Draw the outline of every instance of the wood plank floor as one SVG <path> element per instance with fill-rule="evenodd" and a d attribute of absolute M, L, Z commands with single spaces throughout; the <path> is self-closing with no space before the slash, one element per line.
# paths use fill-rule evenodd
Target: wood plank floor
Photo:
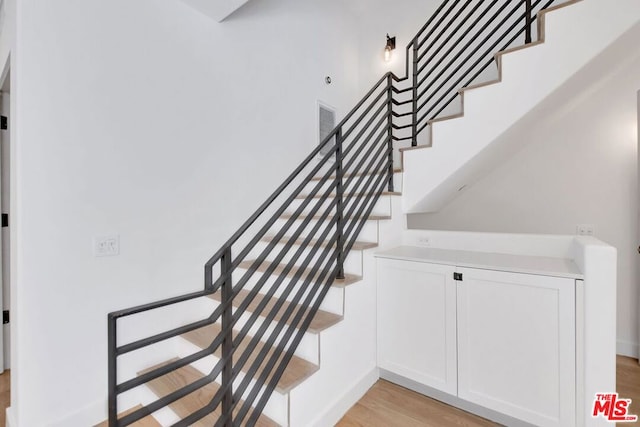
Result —
<path fill-rule="evenodd" d="M 494 426 L 494 423 L 443 404 L 439 402 L 390 383 L 381 380 L 349 411 L 337 425 L 341 427 L 401 427 L 405 426 L 416 427 L 420 426 L 425 427 L 455 427 Z M 630 413 L 640 415 L 640 366 L 637 360 L 628 357 L 618 356 L 617 361 L 617 376 L 618 392 L 622 397 L 633 399 Z M 0 377 L 0 427 L 5 426 L 5 412 L 10 403 L 10 371 L 5 371 Z M 617 426 L 640 426 L 640 423 L 621 423 Z"/>
<path fill-rule="evenodd" d="M 376 383 L 356 405 L 352 407 L 337 425 L 339 427 L 416 427 L 420 426 L 429 427 L 459 427 L 496 426 L 497 424 L 447 405 L 386 381 L 381 380 Z M 640 415 L 640 366 L 637 360 L 621 356 L 617 357 L 617 390 L 621 397 L 632 399 L 631 414 Z M 640 423 L 620 423 L 619 426 L 640 426 Z"/>

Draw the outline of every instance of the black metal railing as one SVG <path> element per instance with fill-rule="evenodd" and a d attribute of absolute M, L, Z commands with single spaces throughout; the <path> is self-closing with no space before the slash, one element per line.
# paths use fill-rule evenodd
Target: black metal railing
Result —
<path fill-rule="evenodd" d="M 511 46 L 523 35 L 528 43 L 532 38 L 531 30 L 538 12 L 554 2 L 541 0 L 444 1 L 407 47 L 407 76 L 400 78 L 392 73 L 385 74 L 330 134 L 206 263 L 204 270 L 205 285 L 202 291 L 111 313 L 108 318 L 109 427 L 130 425 L 161 409 L 179 402 L 207 388 L 208 394 L 198 407 L 181 416 L 174 426 L 190 426 L 215 414 L 215 426 L 252 425 L 256 423 L 332 284 L 345 277 L 344 262 L 384 191 L 394 191 L 394 141 L 410 140 L 415 146 L 419 134 L 455 100 L 459 89 L 475 81 L 492 63 L 494 53 Z M 119 417 L 119 398 L 191 365 L 206 362 L 206 374 L 165 391 L 156 399 L 139 409 Z M 220 325 L 220 332 L 208 340 L 205 347 L 149 369 L 141 369 L 145 359 L 137 354 L 161 354 L 160 348 L 176 337 L 206 328 L 214 324 Z M 143 315 L 152 316 L 135 326 L 143 329 L 149 325 L 156 327 L 155 333 L 122 336 L 123 322 Z M 177 310 L 176 324 L 156 330 L 171 317 L 164 312 L 187 303 L 205 307 L 201 314 L 196 310 Z M 128 363 L 139 366 L 125 369 L 122 359 L 129 357 Z"/>

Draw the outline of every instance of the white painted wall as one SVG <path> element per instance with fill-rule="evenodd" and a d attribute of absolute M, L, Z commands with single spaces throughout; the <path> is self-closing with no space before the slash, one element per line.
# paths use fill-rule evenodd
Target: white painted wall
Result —
<path fill-rule="evenodd" d="M 17 321 L 13 356 L 19 376 L 11 392 L 17 426 L 82 425 L 106 416 L 106 314 L 110 311 L 202 288 L 203 263 L 317 143 L 315 119 L 318 98 L 338 108 L 339 115 L 354 104 L 358 84 L 356 42 L 351 16 L 336 1 L 267 0 L 250 3 L 221 25 L 176 0 L 57 1 L 31 0 L 20 2 L 17 51 L 19 80 L 15 113 L 20 119 L 17 141 L 17 220 L 18 262 L 12 290 Z M 92 257 L 92 236 L 119 234 L 121 256 L 109 258 Z M 324 85 L 325 75 L 332 75 L 333 85 Z"/>
<path fill-rule="evenodd" d="M 370 88 L 385 72 L 392 71 L 399 77 L 405 76 L 406 62 L 406 47 L 436 9 L 441 2 L 437 0 L 404 0 L 400 2 L 395 2 L 380 0 L 351 0 L 356 15 L 367 17 L 359 21 L 360 82 L 363 93 Z M 391 37 L 395 36 L 397 45 L 389 62 L 384 62 L 383 56 L 387 32 Z"/>
<path fill-rule="evenodd" d="M 618 251 L 618 282 L 617 325 L 618 353 L 637 356 L 638 330 L 638 278 L 637 263 L 638 209 L 636 92 L 640 86 L 640 59 L 635 51 L 629 51 L 626 63 L 605 62 L 606 68 L 599 67 L 590 69 L 600 78 L 593 80 L 584 72 L 577 77 L 578 83 L 556 96 L 534 115 L 535 119 L 509 137 L 521 139 L 527 146 L 517 155 L 491 172 L 488 176 L 467 189 L 438 213 L 409 215 L 409 228 L 423 229 L 568 234 L 576 233 L 576 224 L 593 224 L 598 238 L 616 247 Z"/>

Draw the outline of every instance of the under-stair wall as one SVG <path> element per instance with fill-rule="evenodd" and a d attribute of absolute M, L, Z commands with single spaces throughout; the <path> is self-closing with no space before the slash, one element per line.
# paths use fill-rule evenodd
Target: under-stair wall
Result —
<path fill-rule="evenodd" d="M 464 112 L 462 117 L 434 123 L 431 128 L 431 148 L 405 150 L 403 161 L 405 183 L 402 209 L 407 213 L 434 212 L 440 209 L 468 185 L 473 183 L 520 148 L 515 138 L 505 141 L 498 138 L 556 90 L 568 79 L 614 42 L 640 20 L 640 3 L 632 0 L 616 2 L 614 8 L 608 3 L 595 0 L 586 0 L 543 12 L 539 24 L 543 26 L 543 42 L 525 49 L 519 49 L 495 56 L 501 71 L 499 84 L 487 85 L 462 91 Z"/>

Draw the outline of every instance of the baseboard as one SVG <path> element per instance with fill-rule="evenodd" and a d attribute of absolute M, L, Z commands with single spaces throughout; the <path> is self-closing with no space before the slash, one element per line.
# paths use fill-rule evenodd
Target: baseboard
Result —
<path fill-rule="evenodd" d="M 617 348 L 616 350 L 618 355 L 620 355 L 635 358 L 639 358 L 640 353 L 639 348 L 639 344 L 627 341 L 619 340 L 617 342 Z"/>
<path fill-rule="evenodd" d="M 17 427 L 17 423 L 15 420 L 14 412 L 12 408 L 13 407 L 7 407 L 5 414 L 6 414 L 6 427 Z"/>
<path fill-rule="evenodd" d="M 374 368 L 360 379 L 349 389 L 343 394 L 333 401 L 329 409 L 315 419 L 311 424 L 313 427 L 324 427 L 335 426 L 351 407 L 356 404 L 379 379 L 379 373 L 378 368 Z"/>
<path fill-rule="evenodd" d="M 58 427 L 81 426 L 92 426 L 104 421 L 107 417 L 107 408 L 106 399 L 90 404 L 75 412 L 68 415 L 61 419 L 48 423 L 45 427 Z"/>
<path fill-rule="evenodd" d="M 534 425 L 494 411 L 461 399 L 457 397 L 418 383 L 410 379 L 380 368 L 380 378 L 384 379 L 391 382 L 449 405 L 505 426 L 516 427 L 535 427 Z"/>

